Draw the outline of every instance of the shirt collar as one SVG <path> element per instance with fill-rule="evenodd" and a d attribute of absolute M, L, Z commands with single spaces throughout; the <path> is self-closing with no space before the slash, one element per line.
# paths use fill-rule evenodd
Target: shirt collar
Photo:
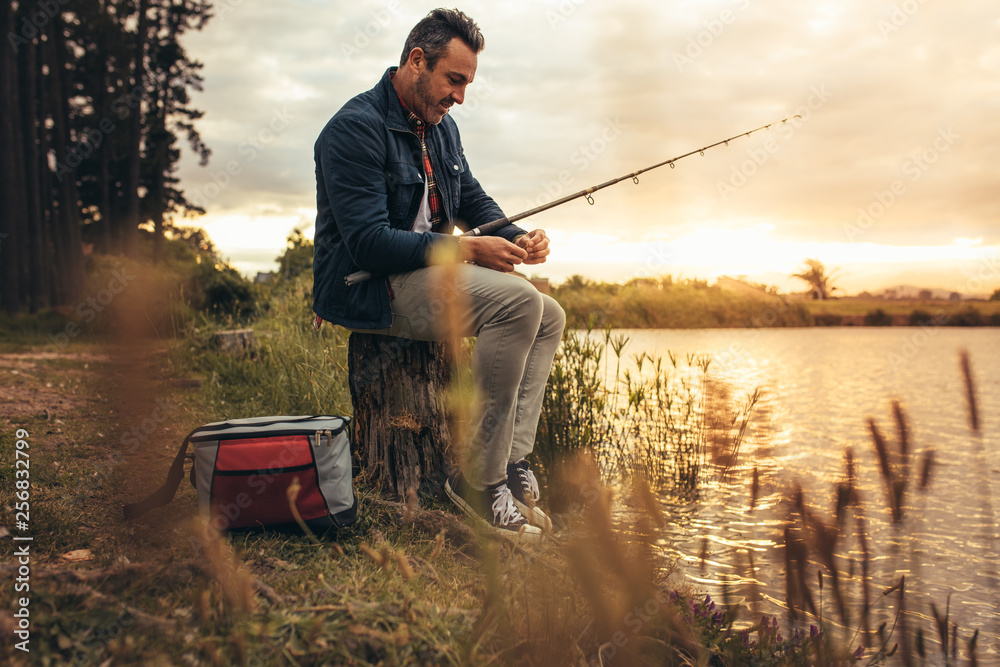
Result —
<path fill-rule="evenodd" d="M 400 104 L 408 122 L 412 130 L 419 135 L 422 135 L 426 129 L 426 123 L 410 110 L 400 95 L 396 91 L 396 97 Z M 394 78 L 396 71 L 391 71 L 389 75 L 390 81 Z"/>

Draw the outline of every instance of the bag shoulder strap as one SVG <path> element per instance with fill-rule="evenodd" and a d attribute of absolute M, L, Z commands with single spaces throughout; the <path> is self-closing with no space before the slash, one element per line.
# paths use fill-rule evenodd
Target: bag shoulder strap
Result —
<path fill-rule="evenodd" d="M 235 428 L 245 428 L 247 424 L 236 424 L 229 422 L 224 422 L 213 425 L 208 425 L 196 428 L 186 436 L 169 470 L 165 483 L 156 491 L 140 502 L 124 505 L 123 509 L 125 521 L 139 517 L 156 508 L 164 506 L 172 501 L 183 477 L 184 461 L 191 438 L 201 431 L 209 431 L 214 432 Z M 288 423 L 307 422 L 323 416 L 313 416 L 276 418 L 272 420 L 255 423 L 251 426 L 265 426 L 280 423 Z M 338 417 L 346 424 L 348 420 L 343 417 Z"/>
<path fill-rule="evenodd" d="M 199 429 L 194 429 L 184 440 L 169 470 L 165 483 L 156 491 L 140 502 L 124 505 L 123 509 L 125 521 L 139 517 L 156 508 L 164 506 L 171 502 L 178 488 L 183 477 L 184 460 L 185 460 L 190 439 Z"/>

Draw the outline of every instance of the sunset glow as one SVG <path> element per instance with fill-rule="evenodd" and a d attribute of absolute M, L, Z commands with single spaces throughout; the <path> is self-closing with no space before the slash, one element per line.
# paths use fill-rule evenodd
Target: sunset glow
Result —
<path fill-rule="evenodd" d="M 734 274 L 787 291 L 802 288 L 790 275 L 809 257 L 840 269 L 838 284 L 848 293 L 906 283 L 980 294 L 1000 287 L 1000 200 L 996 196 L 996 99 L 1000 99 L 1000 28 L 971 2 L 955 8 L 914 3 L 914 12 L 879 4 L 712 1 L 663 4 L 642 0 L 612 3 L 539 1 L 526 7 L 470 2 L 462 8 L 479 21 L 488 42 L 464 105 L 453 109 L 474 174 L 509 215 L 755 127 L 797 114 L 802 117 L 699 155 L 600 192 L 593 207 L 580 200 L 523 221 L 522 226 L 545 228 L 555 242 L 549 263 L 531 269 L 557 283 L 576 272 L 594 280 L 622 281 L 642 274 L 704 278 Z M 199 125 L 214 154 L 208 168 L 186 158 L 180 171 L 182 186 L 209 211 L 200 221 L 224 255 L 246 274 L 270 270 L 292 228 L 311 234 L 315 202 L 312 145 L 325 122 L 348 98 L 369 88 L 397 58 L 407 31 L 431 6 L 372 3 L 242 3 L 187 41 L 191 54 L 205 62 L 206 87 L 194 102 L 207 113 Z"/>

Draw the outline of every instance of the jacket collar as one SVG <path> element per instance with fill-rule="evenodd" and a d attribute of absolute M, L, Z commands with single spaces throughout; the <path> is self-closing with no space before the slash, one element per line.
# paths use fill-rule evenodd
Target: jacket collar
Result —
<path fill-rule="evenodd" d="M 376 87 L 382 98 L 386 115 L 386 122 L 389 129 L 404 131 L 413 133 L 405 113 L 401 105 L 390 75 L 398 69 L 395 65 L 387 69 Z"/>

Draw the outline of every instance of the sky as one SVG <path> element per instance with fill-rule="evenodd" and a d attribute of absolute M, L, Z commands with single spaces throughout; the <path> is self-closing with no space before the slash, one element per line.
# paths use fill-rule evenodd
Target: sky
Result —
<path fill-rule="evenodd" d="M 711 280 L 723 274 L 799 292 L 805 284 L 790 277 L 810 257 L 825 263 L 845 295 L 902 284 L 985 295 L 1000 287 L 1000 16 L 992 0 L 895 0 L 672 0 L 517 0 L 500 4 L 476 0 L 458 6 L 477 21 L 487 42 L 464 104 L 453 108 L 471 170 L 508 216 L 777 120 L 801 117 L 640 176 L 596 193 L 594 206 L 581 199 L 523 220 L 522 227 L 545 229 L 552 241 L 550 260 L 527 271 L 559 283 L 574 274 L 613 282 L 660 275 Z M 314 141 L 330 117 L 350 98 L 376 85 L 386 68 L 397 63 L 407 33 L 436 3 L 399 0 L 216 0 L 216 18 L 184 40 L 189 56 L 204 63 L 204 91 L 193 94 L 194 106 L 207 112 L 197 127 L 214 154 L 206 167 L 187 151 L 177 174 L 190 200 L 207 208 L 207 215 L 177 223 L 204 226 L 227 260 L 247 275 L 274 269 L 289 232 L 299 227 L 311 238 L 315 215 Z"/>

